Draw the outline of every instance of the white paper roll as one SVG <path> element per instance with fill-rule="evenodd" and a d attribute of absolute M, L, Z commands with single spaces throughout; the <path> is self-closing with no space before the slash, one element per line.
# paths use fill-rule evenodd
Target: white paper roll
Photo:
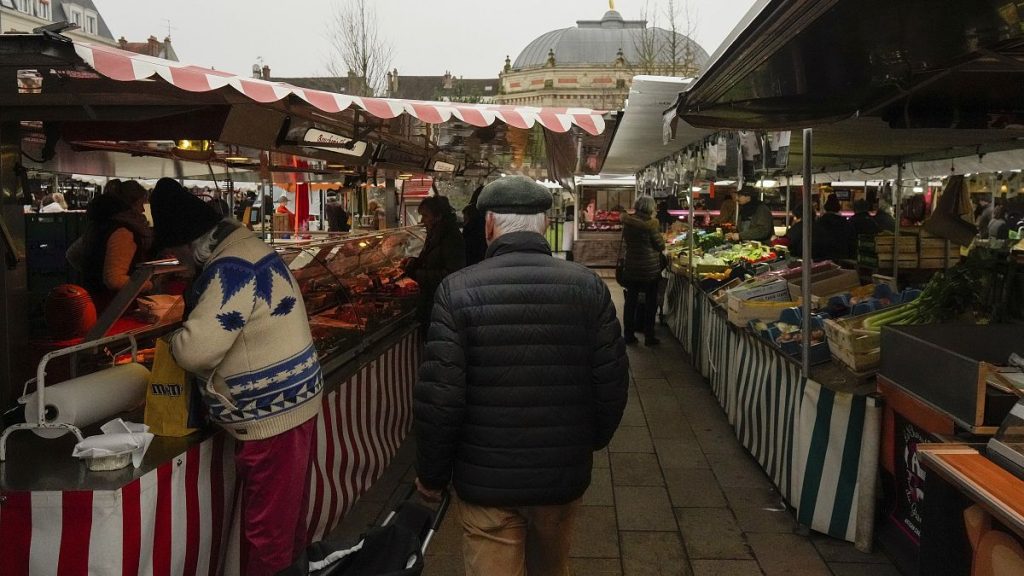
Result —
<path fill-rule="evenodd" d="M 150 371 L 136 362 L 114 367 L 45 387 L 47 422 L 71 424 L 80 428 L 108 419 L 113 416 L 136 408 L 144 402 Z M 26 421 L 33 422 L 37 420 L 37 394 L 33 393 L 27 397 L 26 410 Z M 33 429 L 36 434 L 45 438 L 57 438 L 66 432 L 60 429 Z"/>

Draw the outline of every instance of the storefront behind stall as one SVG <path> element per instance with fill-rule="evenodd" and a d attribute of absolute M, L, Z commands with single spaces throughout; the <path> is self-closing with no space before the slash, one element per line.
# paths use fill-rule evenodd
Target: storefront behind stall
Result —
<path fill-rule="evenodd" d="M 604 129 L 603 115 L 586 110 L 542 109 L 358 98 L 240 77 L 54 37 L 0 35 L 0 73 L 13 79 L 18 69 L 37 68 L 43 77 L 42 92 L 0 95 L 5 124 L 0 125 L 0 150 L 7 264 L 0 301 L 5 308 L 1 341 L 5 407 L 19 392 L 24 378 L 6 378 L 27 363 L 27 309 L 24 305 L 26 269 L 22 184 L 14 176 L 14 162 L 23 148 L 42 161 L 31 168 L 53 174 L 80 172 L 134 178 L 201 177 L 212 168 L 175 157 L 161 142 L 200 138 L 230 145 L 232 155 L 246 160 L 227 161 L 214 146 L 210 163 L 232 173 L 233 179 L 258 181 L 265 192 L 271 183 L 294 184 L 300 212 L 311 181 L 336 182 L 342 169 L 331 170 L 330 162 L 365 175 L 379 165 L 401 166 L 404 158 L 415 159 L 418 170 L 437 169 L 440 162 L 420 164 L 432 148 L 402 132 L 414 120 L 434 124 L 455 120 L 477 128 L 500 122 L 526 129 L 537 123 L 558 133 L 579 127 L 595 135 Z M 31 431 L 18 430 L 8 436 L 6 461 L 0 464 L 0 553 L 6 569 L 18 574 L 153 572 L 238 573 L 239 531 L 232 439 L 220 432 L 208 429 L 180 439 L 157 437 L 140 467 L 97 473 L 66 455 L 74 443 L 70 434 L 57 439 L 39 438 Z M 333 236 L 293 228 L 288 242 L 268 234 L 301 288 L 326 381 L 310 490 L 309 539 L 322 539 L 382 473 L 411 425 L 411 393 L 420 345 L 411 314 L 418 289 L 403 276 L 400 263 L 423 247 L 422 230 L 403 227 Z M 391 151 L 386 157 L 368 154 L 356 158 L 305 145 L 306 123 L 365 138 L 367 149 L 384 142 Z M 132 280 L 136 287 L 164 266 L 141 265 Z M 84 351 L 76 359 L 79 375 L 102 361 Z M 41 124 L 55 118 L 63 122 L 59 144 Z M 161 160 L 149 171 L 138 168 L 145 158 Z M 60 104 L 73 95 L 78 105 L 66 109 Z M 103 139 L 114 149 L 102 149 L 95 139 Z M 140 422 L 141 412 L 126 416 Z"/>

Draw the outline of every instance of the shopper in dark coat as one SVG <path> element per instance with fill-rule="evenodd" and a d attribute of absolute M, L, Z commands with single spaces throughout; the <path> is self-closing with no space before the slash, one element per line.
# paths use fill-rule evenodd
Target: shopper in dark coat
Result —
<path fill-rule="evenodd" d="M 737 201 L 739 205 L 739 221 L 737 226 L 738 232 L 730 234 L 729 238 L 734 241 L 756 241 L 764 243 L 768 243 L 773 235 L 774 231 L 773 217 L 770 209 L 757 198 L 754 189 L 750 187 L 742 187 L 737 194 Z"/>
<path fill-rule="evenodd" d="M 662 255 L 665 245 L 658 221 L 654 218 L 655 202 L 650 196 L 639 196 L 634 205 L 635 215 L 626 214 L 621 219 L 623 227 L 622 240 L 622 248 L 624 256 L 624 266 L 621 280 L 625 293 L 623 325 L 625 342 L 629 344 L 638 342 L 634 332 L 639 328 L 644 332 L 646 345 L 653 346 L 660 342 L 655 335 L 655 319 L 657 308 L 657 290 L 662 268 Z M 640 326 L 636 325 L 640 305 Z"/>
<path fill-rule="evenodd" d="M 866 200 L 860 199 L 853 202 L 854 214 L 849 218 L 851 232 L 847 254 L 847 258 L 856 259 L 858 252 L 858 241 L 861 236 L 873 237 L 881 233 L 882 229 L 879 225 L 878 221 L 869 213 L 869 204 Z"/>
<path fill-rule="evenodd" d="M 462 232 L 465 243 L 466 263 L 467 266 L 475 264 L 483 260 L 485 256 L 487 247 L 485 232 L 485 226 L 484 215 L 478 210 L 474 204 L 469 204 L 462 210 L 464 221 Z"/>
<path fill-rule="evenodd" d="M 812 253 L 815 260 L 829 259 L 834 260 L 847 259 L 853 257 L 856 238 L 853 224 L 839 213 L 840 203 L 834 194 L 829 196 L 824 205 L 825 212 L 814 222 L 812 241 Z"/>
<path fill-rule="evenodd" d="M 566 574 L 575 514 L 590 483 L 594 452 L 607 446 L 621 419 L 627 396 L 628 363 L 609 289 L 598 276 L 581 265 L 554 258 L 544 236 L 544 212 L 552 205 L 549 191 L 531 180 L 517 175 L 492 182 L 479 197 L 478 208 L 486 214 L 488 249 L 485 261 L 446 277 L 437 291 L 425 353 L 414 392 L 418 487 L 429 500 L 451 482 L 455 490 L 464 531 L 463 548 L 467 574 Z"/>
<path fill-rule="evenodd" d="M 329 232 L 348 232 L 352 229 L 349 223 L 349 215 L 342 205 L 339 198 L 335 192 L 327 196 L 327 202 L 324 208 Z"/>
<path fill-rule="evenodd" d="M 792 206 L 790 211 L 791 215 L 790 225 L 783 237 L 784 241 L 783 244 L 787 246 L 790 254 L 796 257 L 801 257 L 803 246 L 803 207 L 801 203 L 797 203 Z"/>
<path fill-rule="evenodd" d="M 421 221 L 426 227 L 427 235 L 421 253 L 407 264 L 406 273 L 418 283 L 420 291 L 417 309 L 417 318 L 424 333 L 429 323 L 432 303 L 436 289 L 446 276 L 464 267 L 466 261 L 464 240 L 456 220 L 455 215 L 446 199 L 438 196 L 432 196 L 423 200 L 418 209 Z"/>

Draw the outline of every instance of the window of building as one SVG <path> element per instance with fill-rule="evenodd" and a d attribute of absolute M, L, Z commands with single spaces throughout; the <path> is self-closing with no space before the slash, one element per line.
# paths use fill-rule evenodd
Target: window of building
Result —
<path fill-rule="evenodd" d="M 51 20 L 51 8 L 49 2 L 39 2 L 37 15 L 41 18 L 47 20 Z"/>
<path fill-rule="evenodd" d="M 626 83 L 625 79 L 617 79 L 616 82 L 616 88 L 619 89 L 623 89 L 626 87 Z"/>
<path fill-rule="evenodd" d="M 97 15 L 93 13 L 86 13 L 85 18 L 85 30 L 88 34 L 93 35 L 98 34 Z"/>
<path fill-rule="evenodd" d="M 17 0 L 17 9 L 22 12 L 31 13 L 31 4 L 30 0 Z"/>
<path fill-rule="evenodd" d="M 65 9 L 70 23 L 75 24 L 82 26 L 83 24 L 83 13 L 81 9 L 77 7 L 65 5 Z"/>
<path fill-rule="evenodd" d="M 548 79 L 544 81 L 544 88 L 553 88 L 554 82 L 553 80 L 549 79 Z"/>

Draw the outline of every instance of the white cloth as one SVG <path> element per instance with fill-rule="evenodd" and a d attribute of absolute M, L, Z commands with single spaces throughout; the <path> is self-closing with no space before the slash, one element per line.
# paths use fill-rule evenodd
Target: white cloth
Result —
<path fill-rule="evenodd" d="M 59 203 L 55 202 L 42 207 L 39 212 L 42 213 L 55 213 L 64 212 L 65 210 Z"/>

